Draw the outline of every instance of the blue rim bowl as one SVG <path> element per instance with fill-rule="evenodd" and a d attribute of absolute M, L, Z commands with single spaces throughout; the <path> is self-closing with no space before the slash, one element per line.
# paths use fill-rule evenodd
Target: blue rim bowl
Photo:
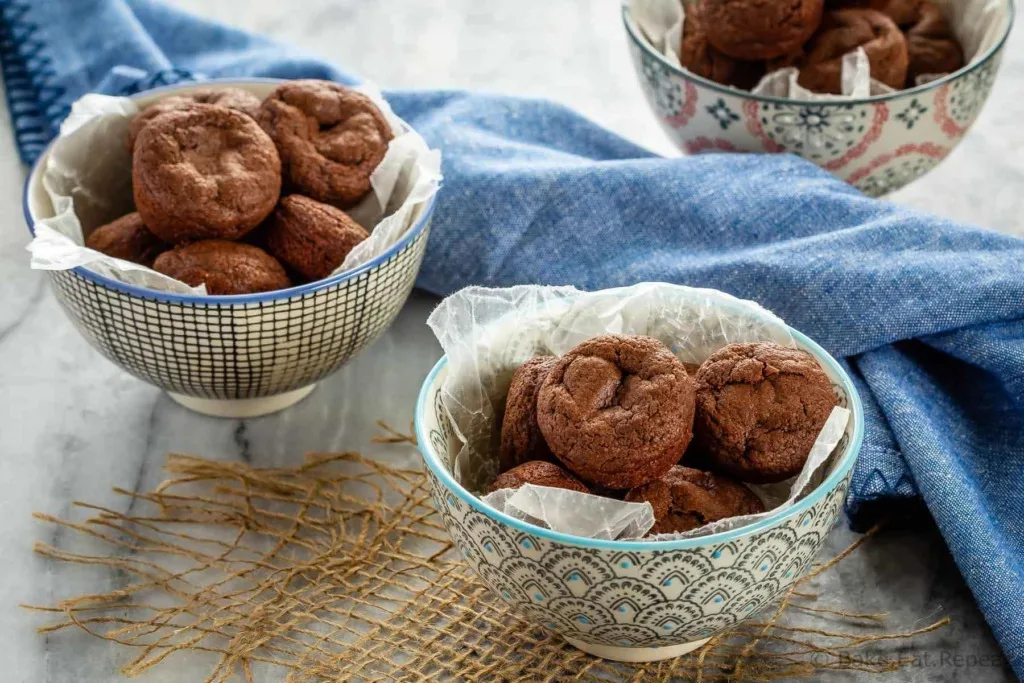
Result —
<path fill-rule="evenodd" d="M 366 263 L 328 278 L 285 289 L 253 294 L 231 295 L 200 295 L 167 293 L 144 287 L 127 284 L 98 274 L 84 266 L 69 269 L 83 278 L 110 288 L 145 299 L 177 303 L 202 305 L 215 304 L 242 305 L 286 299 L 326 289 L 357 277 L 387 261 L 417 238 L 427 226 L 432 215 L 437 195 L 435 194 L 421 211 L 421 215 L 399 240 L 384 252 Z M 225 87 L 258 84 L 273 86 L 283 83 L 287 79 L 259 78 L 239 78 L 235 79 L 216 79 L 164 86 L 144 91 L 132 96 L 132 101 L 141 102 L 156 99 L 165 94 L 215 86 Z M 42 170 L 53 144 L 52 140 L 33 165 L 23 187 L 22 200 L 23 213 L 30 233 L 35 236 L 35 219 L 32 210 L 30 193 L 40 182 Z"/>

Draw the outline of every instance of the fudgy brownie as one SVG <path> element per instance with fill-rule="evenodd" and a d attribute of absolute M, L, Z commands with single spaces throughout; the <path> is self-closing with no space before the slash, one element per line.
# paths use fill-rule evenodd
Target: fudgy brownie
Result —
<path fill-rule="evenodd" d="M 820 93 L 841 94 L 842 60 L 844 55 L 862 46 L 870 62 L 871 77 L 894 88 L 902 88 L 907 76 L 908 58 L 907 41 L 897 25 L 886 15 L 875 10 L 854 8 L 831 11 L 825 14 L 819 30 L 805 46 L 803 54 L 791 61 L 800 69 L 798 83 L 809 90 Z"/>
<path fill-rule="evenodd" d="M 233 295 L 269 291 L 288 288 L 291 284 L 283 267 L 275 258 L 257 247 L 244 243 L 219 240 L 206 240 L 179 246 L 158 256 L 153 265 L 154 270 L 193 286 L 205 284 L 209 295 Z"/>
<path fill-rule="evenodd" d="M 729 345 L 711 355 L 702 365 L 696 376 L 695 447 L 715 471 L 725 473 L 743 481 L 759 483 L 778 482 L 798 474 L 806 461 L 813 444 L 837 402 L 831 383 L 813 356 L 802 350 L 766 342 Z"/>
<path fill-rule="evenodd" d="M 94 230 L 89 234 L 85 241 L 86 246 L 110 256 L 151 267 L 156 257 L 170 247 L 150 232 L 137 212 L 132 212 Z"/>
<path fill-rule="evenodd" d="M 559 461 L 587 484 L 613 489 L 632 488 L 661 476 L 680 459 L 691 439 L 694 408 L 694 387 L 682 364 L 663 343 L 652 337 L 605 335 L 581 343 L 568 352 L 552 368 L 542 384 L 538 398 L 538 423 L 545 440 Z"/>
<path fill-rule="evenodd" d="M 918 14 L 912 24 L 906 28 L 905 34 L 907 43 L 909 62 L 907 72 L 906 87 L 915 87 L 918 76 L 944 74 L 959 70 L 964 64 L 964 54 L 960 44 L 947 21 L 938 7 L 928 0 L 921 0 L 918 6 Z"/>
<path fill-rule="evenodd" d="M 920 12 L 920 6 L 924 0 L 833 0 L 826 3 L 826 11 L 838 9 L 848 9 L 852 8 L 863 9 L 870 9 L 881 12 L 890 18 L 899 28 L 904 29 L 916 22 Z"/>
<path fill-rule="evenodd" d="M 725 476 L 677 465 L 658 479 L 630 490 L 624 500 L 631 502 L 649 502 L 654 509 L 655 523 L 648 535 L 688 531 L 726 518 L 763 512 L 765 508 L 759 498 L 743 484 Z"/>
<path fill-rule="evenodd" d="M 515 371 L 507 394 L 506 405 L 501 427 L 499 455 L 501 471 L 506 471 L 527 461 L 536 460 L 554 462 L 555 459 L 543 437 L 537 421 L 537 399 L 540 388 L 548 373 L 558 361 L 555 356 L 540 356 L 528 360 Z"/>
<path fill-rule="evenodd" d="M 355 204 L 371 190 L 370 176 L 383 159 L 392 136 L 391 130 L 383 114 L 369 97 L 340 84 L 316 80 L 297 80 L 283 84 L 263 101 L 259 115 L 260 123 L 278 147 L 287 181 L 294 190 L 317 200 L 345 208 Z"/>
<path fill-rule="evenodd" d="M 281 165 L 274 143 L 251 117 L 218 105 L 194 104 L 188 108 L 159 115 L 142 129 L 136 142 L 133 158 L 133 191 L 136 207 L 148 229 L 164 241 L 171 243 L 203 239 L 238 239 L 265 219 L 277 204 L 281 185 Z"/>
<path fill-rule="evenodd" d="M 738 60 L 723 53 L 711 46 L 704 28 L 700 3 L 693 3 L 687 8 L 684 21 L 680 57 L 681 65 L 696 75 L 727 85 L 749 90 L 755 87 L 765 72 L 764 61 L 752 61 Z"/>
<path fill-rule="evenodd" d="M 558 465 L 547 461 L 527 461 L 499 475 L 489 487 L 489 493 L 501 489 L 516 489 L 527 483 L 535 485 L 566 489 L 586 493 L 590 492 L 586 486 Z"/>
<path fill-rule="evenodd" d="M 366 230 L 340 209 L 304 196 L 295 194 L 282 197 L 269 222 L 265 239 L 269 251 L 287 266 L 309 280 L 319 280 L 327 277 L 341 264 L 352 249 L 369 236 Z"/>
<path fill-rule="evenodd" d="M 262 101 L 254 95 L 242 89 L 227 87 L 195 90 L 186 94 L 167 97 L 147 107 L 132 119 L 129 129 L 128 146 L 130 151 L 134 149 L 135 141 L 139 133 L 151 120 L 164 113 L 188 108 L 195 104 L 215 104 L 244 113 L 255 118 Z"/>
<path fill-rule="evenodd" d="M 789 0 L 782 2 L 775 0 L 699 0 L 701 4 L 702 21 L 709 41 L 718 50 L 737 59 L 752 60 L 767 60 L 796 52 L 810 38 L 821 22 L 824 0 Z"/>

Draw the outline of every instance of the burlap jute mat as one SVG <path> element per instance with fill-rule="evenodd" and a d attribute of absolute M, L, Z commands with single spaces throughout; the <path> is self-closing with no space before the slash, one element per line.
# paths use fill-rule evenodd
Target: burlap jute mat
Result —
<path fill-rule="evenodd" d="M 52 613 L 53 621 L 39 630 L 48 633 L 74 627 L 132 650 L 122 672 L 129 677 L 158 666 L 174 666 L 175 657 L 204 651 L 210 664 L 205 680 L 368 681 L 473 680 L 502 681 L 631 680 L 758 681 L 820 677 L 829 670 L 896 671 L 912 662 L 911 657 L 886 656 L 920 634 L 942 627 L 948 618 L 908 633 L 887 630 L 884 615 L 839 613 L 817 608 L 807 583 L 813 575 L 829 570 L 869 537 L 870 533 L 839 556 L 815 567 L 777 606 L 688 656 L 649 665 L 614 664 L 587 655 L 511 613 L 461 562 L 436 514 L 422 470 L 397 467 L 353 453 L 308 454 L 303 465 L 293 468 L 258 468 L 235 462 L 215 462 L 184 455 L 169 455 L 166 481 L 148 494 L 114 489 L 125 498 L 124 512 L 78 502 L 91 516 L 81 524 L 40 514 L 36 517 L 61 527 L 62 547 L 77 537 L 104 551 L 83 553 L 38 543 L 35 550 L 55 562 L 78 563 L 114 575 L 118 587 L 103 594 L 84 595 L 29 609 Z M 820 621 L 818 628 L 788 623 L 796 611 Z M 412 438 L 393 431 L 382 440 L 410 449 Z"/>

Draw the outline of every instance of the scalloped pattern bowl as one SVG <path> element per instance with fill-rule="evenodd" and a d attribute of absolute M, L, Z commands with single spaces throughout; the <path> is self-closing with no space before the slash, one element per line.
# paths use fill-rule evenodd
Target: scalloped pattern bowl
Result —
<path fill-rule="evenodd" d="M 490 507 L 454 480 L 450 467 L 461 445 L 442 401 L 442 387 L 448 372 L 447 358 L 442 358 L 423 383 L 415 411 L 416 432 L 432 488 L 432 495 L 447 530 L 468 563 L 491 589 L 531 622 L 557 632 L 575 646 L 591 654 L 620 661 L 653 661 L 685 654 L 771 604 L 800 576 L 817 554 L 842 511 L 855 459 L 863 438 L 863 411 L 852 381 L 834 359 L 807 337 L 793 330 L 797 343 L 816 357 L 844 396 L 852 417 L 821 484 L 795 505 L 747 527 L 708 536 L 668 542 L 592 540 L 556 532 L 514 519 Z"/>

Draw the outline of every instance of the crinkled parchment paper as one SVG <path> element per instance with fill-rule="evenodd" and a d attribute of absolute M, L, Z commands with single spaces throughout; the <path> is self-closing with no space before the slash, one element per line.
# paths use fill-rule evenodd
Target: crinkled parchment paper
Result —
<path fill-rule="evenodd" d="M 130 120 L 140 111 L 131 99 L 90 94 L 76 101 L 47 158 L 41 180 L 54 209 L 54 217 L 36 220 L 35 237 L 27 248 L 32 252 L 31 265 L 34 269 L 63 270 L 83 266 L 112 279 L 164 292 L 205 294 L 205 286 L 192 287 L 143 266 L 104 255 L 83 245 L 86 233 L 133 210 L 130 157 L 125 142 Z M 398 241 L 415 222 L 441 184 L 440 151 L 429 149 L 425 141 L 397 117 L 374 86 L 361 86 L 356 88 L 370 97 L 383 112 L 395 135 L 380 165 L 371 176 L 372 192 L 358 205 L 346 211 L 371 233 L 369 238 L 353 249 L 333 275 L 356 267 L 381 254 Z"/>
<path fill-rule="evenodd" d="M 783 321 L 753 302 L 737 299 L 721 292 L 662 283 L 644 283 L 630 287 L 586 293 L 571 287 L 518 286 L 506 289 L 466 288 L 445 299 L 427 320 L 448 357 L 448 373 L 441 396 L 463 445 L 451 466 L 453 477 L 469 490 L 481 493 L 498 472 L 497 448 L 505 399 L 515 368 L 536 355 L 561 355 L 580 342 L 602 334 L 644 334 L 660 339 L 685 363 L 700 363 L 718 349 L 730 343 L 770 341 L 795 347 L 795 342 Z M 653 525 L 653 513 L 648 503 L 627 503 L 599 496 L 527 484 L 516 491 L 496 491 L 482 500 L 511 516 L 563 532 L 593 538 L 625 540 L 642 537 Z M 829 459 L 845 433 L 849 418 L 845 397 L 837 386 L 840 403 L 822 430 L 800 475 L 788 481 L 768 486 L 751 486 L 771 512 L 790 505 L 813 489 L 824 477 Z M 765 515 L 752 515 L 720 521 L 690 532 L 655 537 L 665 540 L 718 532 L 751 523 Z"/>
<path fill-rule="evenodd" d="M 961 43 L 968 63 L 978 60 L 997 42 L 1009 20 L 1004 4 L 998 0 L 932 0 L 942 11 Z M 672 64 L 682 69 L 679 56 L 685 8 L 692 0 L 625 0 L 630 16 L 642 36 Z M 863 47 L 844 55 L 842 73 L 842 97 L 859 98 L 893 92 L 891 87 L 870 78 L 870 66 Z M 811 92 L 797 84 L 798 69 L 789 67 L 765 75 L 753 90 L 752 94 L 806 100 L 837 99 L 835 95 L 824 95 Z M 944 74 L 930 74 L 918 76 L 918 84 L 933 80 Z"/>

